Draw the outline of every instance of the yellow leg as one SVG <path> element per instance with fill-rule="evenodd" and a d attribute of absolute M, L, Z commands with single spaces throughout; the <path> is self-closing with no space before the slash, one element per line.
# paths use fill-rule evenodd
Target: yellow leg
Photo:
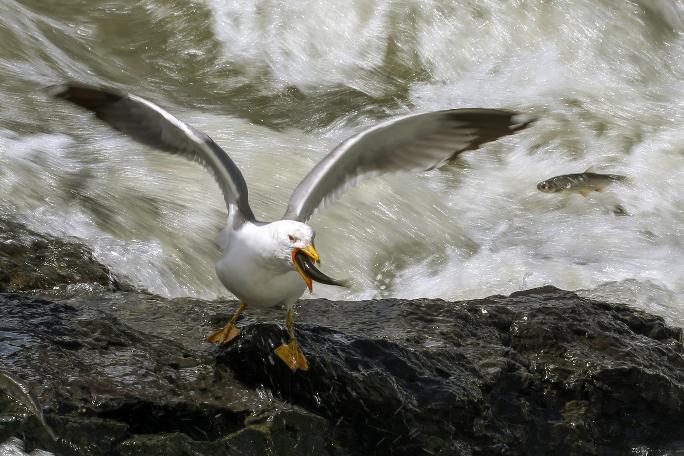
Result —
<path fill-rule="evenodd" d="M 294 318 L 293 311 L 289 308 L 286 322 L 286 326 L 291 340 L 288 344 L 283 344 L 275 350 L 276 355 L 294 372 L 298 369 L 305 371 L 309 370 L 309 365 L 300 348 L 296 340 L 294 333 Z"/>
<path fill-rule="evenodd" d="M 229 322 L 220 330 L 216 332 L 209 336 L 206 340 L 211 343 L 218 344 L 226 344 L 234 340 L 240 334 L 240 330 L 235 326 L 235 322 L 236 322 L 239 316 L 246 308 L 246 304 L 241 302 L 239 307 Z"/>

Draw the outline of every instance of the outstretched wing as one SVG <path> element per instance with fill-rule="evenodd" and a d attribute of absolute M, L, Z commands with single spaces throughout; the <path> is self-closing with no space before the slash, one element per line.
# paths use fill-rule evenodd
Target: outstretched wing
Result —
<path fill-rule="evenodd" d="M 407 116 L 387 121 L 359 133 L 345 140 L 324 157 L 300 183 L 293 192 L 283 219 L 305 221 L 318 209 L 328 201 L 338 196 L 361 179 L 385 173 L 401 171 L 426 171 L 441 166 L 462 152 L 475 149 L 482 144 L 516 132 L 528 126 L 535 119 L 510 111 L 490 109 L 454 109 Z"/>
<path fill-rule="evenodd" d="M 49 94 L 62 98 L 94 112 L 97 117 L 116 129 L 147 145 L 172 153 L 177 153 L 204 166 L 210 170 L 221 187 L 227 207 L 236 206 L 244 220 L 254 221 L 254 215 L 248 203 L 248 190 L 244 179 L 238 168 L 225 151 L 221 148 L 208 136 L 181 121 L 159 106 L 138 96 L 71 84 L 48 87 Z"/>

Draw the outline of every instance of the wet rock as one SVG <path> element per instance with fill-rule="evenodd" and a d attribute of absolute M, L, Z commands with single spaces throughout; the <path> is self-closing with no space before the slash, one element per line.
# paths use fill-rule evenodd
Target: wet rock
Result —
<path fill-rule="evenodd" d="M 139 332 L 123 323 L 113 315 L 99 310 L 97 300 L 81 299 L 79 307 L 51 300 L 12 294 L 0 295 L 0 365 L 4 374 L 21 383 L 37 401 L 47 424 L 58 438 L 53 438 L 16 389 L 0 388 L 0 438 L 21 437 L 28 451 L 34 448 L 46 449 L 61 454 L 126 455 L 130 454 L 161 455 L 218 454 L 293 454 L 290 448 L 304 448 L 308 454 L 341 455 L 323 418 L 260 393 L 235 381 L 230 370 L 216 363 L 209 350 L 193 351 L 171 340 Z M 128 298 L 134 301 L 144 295 L 129 293 Z"/>
<path fill-rule="evenodd" d="M 328 418 L 346 433 L 343 441 L 355 454 L 421 454 L 490 455 L 494 454 L 623 455 L 638 447 L 667 451 L 684 450 L 684 353 L 681 329 L 666 326 L 661 319 L 626 307 L 586 300 L 574 294 L 549 287 L 501 297 L 459 303 L 425 300 L 384 300 L 350 303 L 311 301 L 303 303 L 298 334 L 312 370 L 293 374 L 273 357 L 272 350 L 285 336 L 280 326 L 267 323 L 250 324 L 244 331 L 240 343 L 223 351 L 218 357 L 247 385 L 265 385 L 286 400 Z M 369 320 L 360 322 L 359 313 Z"/>
<path fill-rule="evenodd" d="M 116 287 L 117 283 L 105 267 L 93 259 L 92 254 L 87 248 L 77 243 L 37 233 L 18 223 L 0 218 L 0 291 L 12 291 L 46 289 L 69 284 L 97 284 L 109 287 Z"/>
<path fill-rule="evenodd" d="M 5 373 L 24 382 L 43 408 L 44 419 L 60 439 L 53 442 L 38 419 L 0 389 L 0 438 L 21 436 L 27 448 L 51 449 L 59 454 L 183 454 L 366 455 L 370 454 L 507 455 L 547 454 L 570 455 L 675 454 L 684 448 L 684 353 L 681 329 L 666 326 L 661 318 L 625 307 L 581 298 L 572 293 L 549 287 L 465 302 L 387 299 L 361 302 L 301 301 L 297 317 L 297 333 L 312 370 L 292 373 L 272 352 L 287 336 L 282 326 L 283 309 L 250 309 L 239 323 L 243 331 L 237 343 L 229 347 L 211 347 L 203 338 L 226 322 L 237 303 L 188 299 L 167 300 L 147 293 L 121 291 L 84 294 L 0 295 L 0 364 Z"/>

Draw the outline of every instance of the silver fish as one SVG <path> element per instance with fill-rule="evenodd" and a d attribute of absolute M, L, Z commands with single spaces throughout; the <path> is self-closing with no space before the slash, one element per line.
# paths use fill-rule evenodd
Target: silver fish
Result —
<path fill-rule="evenodd" d="M 614 182 L 628 181 L 628 177 L 623 175 L 609 174 L 600 174 L 591 172 L 591 167 L 582 173 L 572 174 L 556 176 L 538 183 L 537 188 L 539 191 L 547 193 L 566 192 L 576 192 L 585 197 L 593 191 L 602 192 L 605 187 Z"/>

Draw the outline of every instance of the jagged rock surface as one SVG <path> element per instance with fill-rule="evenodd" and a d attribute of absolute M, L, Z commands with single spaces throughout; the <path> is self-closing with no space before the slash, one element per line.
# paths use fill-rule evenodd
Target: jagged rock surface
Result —
<path fill-rule="evenodd" d="M 0 296 L 0 360 L 4 372 L 26 384 L 44 408 L 45 419 L 61 440 L 53 443 L 38 421 L 25 407 L 21 416 L 6 405 L 12 400 L 0 401 L 0 437 L 20 436 L 30 448 L 52 449 L 60 454 L 87 452 L 94 454 L 394 454 L 488 455 L 492 454 L 621 455 L 641 449 L 652 454 L 673 454 L 684 447 L 684 355 L 681 329 L 666 326 L 661 319 L 629 308 L 585 299 L 551 287 L 455 304 L 438 300 L 382 300 L 359 302 L 303 301 L 299 307 L 297 333 L 312 370 L 292 374 L 272 353 L 286 336 L 280 323 L 284 310 L 255 310 L 240 322 L 243 332 L 238 343 L 225 349 L 206 345 L 202 338 L 225 321 L 235 303 L 179 299 L 171 301 L 144 293 L 119 292 L 40 298 L 7 294 Z"/>
<path fill-rule="evenodd" d="M 298 332 L 312 368 L 310 372 L 293 374 L 278 363 L 272 364 L 271 345 L 282 337 L 282 329 L 269 323 L 249 325 L 240 344 L 225 350 L 219 357 L 247 385 L 266 385 L 283 398 L 330 419 L 348 431 L 346 442 L 351 442 L 358 454 L 461 454 L 488 455 L 495 454 L 618 455 L 630 453 L 634 448 L 647 448 L 653 451 L 684 451 L 684 354 L 681 330 L 666 326 L 660 318 L 620 306 L 593 301 L 550 287 L 468 302 L 452 303 L 435 300 L 383 300 L 353 303 L 306 302 L 306 315 L 312 324 L 304 324 Z M 332 322 L 347 322 L 340 327 Z"/>
<path fill-rule="evenodd" d="M 0 218 L 0 291 L 43 290 L 66 285 L 83 283 L 100 285 L 110 287 L 116 287 L 117 283 L 112 277 L 106 267 L 94 260 L 89 249 L 75 242 L 71 242 L 35 232 L 18 223 Z"/>
<path fill-rule="evenodd" d="M 0 295 L 0 363 L 5 381 L 0 380 L 0 441 L 12 436 L 23 438 L 27 449 L 42 448 L 61 454 L 126 455 L 178 455 L 201 454 L 224 455 L 291 455 L 306 454 L 343 455 L 331 437 L 326 420 L 302 409 L 270 398 L 267 394 L 246 388 L 234 380 L 230 370 L 217 364 L 209 351 L 201 352 L 188 349 L 173 341 L 144 334 L 129 327 L 110 314 L 97 310 L 97 300 L 78 308 L 65 303 L 10 294 Z M 15 390 L 6 388 L 8 376 L 26 387 L 39 405 L 38 411 L 26 405 L 26 399 Z M 59 438 L 53 440 L 47 427 Z M 128 293 L 130 299 L 138 297 L 137 293 Z M 39 420 L 42 411 L 46 426 Z"/>

